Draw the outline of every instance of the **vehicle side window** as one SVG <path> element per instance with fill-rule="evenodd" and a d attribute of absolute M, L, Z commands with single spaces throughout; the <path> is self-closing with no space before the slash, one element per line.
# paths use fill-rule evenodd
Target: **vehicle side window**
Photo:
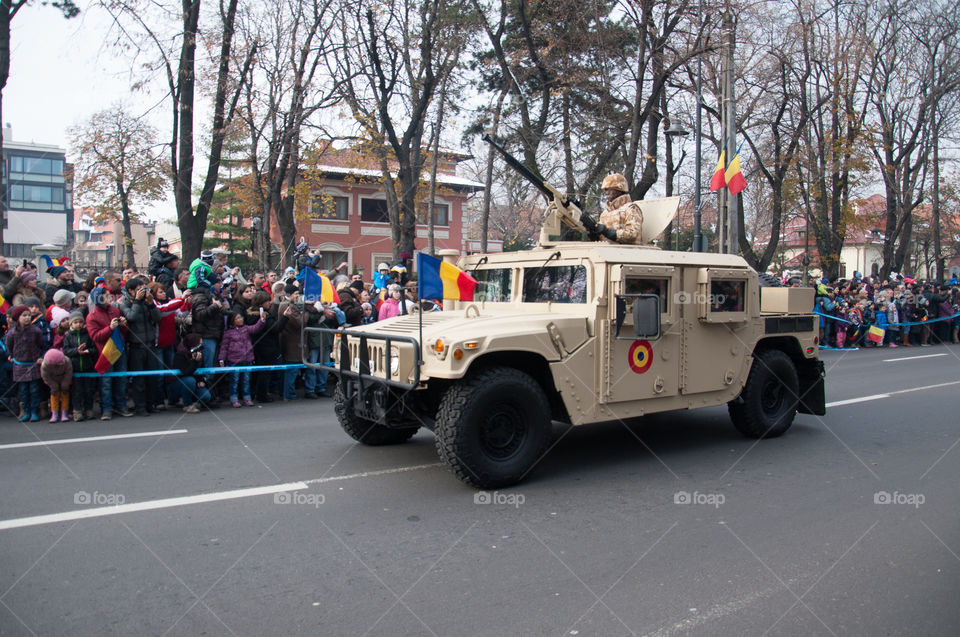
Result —
<path fill-rule="evenodd" d="M 585 266 L 554 266 L 540 268 L 528 269 L 524 271 L 523 289 L 523 302 L 539 303 L 544 302 L 575 303 L 587 303 L 587 275 Z"/>
<path fill-rule="evenodd" d="M 473 275 L 477 282 L 474 294 L 474 301 L 501 302 L 510 302 L 512 294 L 512 280 L 513 270 L 509 268 L 476 270 Z"/>
<path fill-rule="evenodd" d="M 744 312 L 744 307 L 746 281 L 738 280 L 733 280 L 713 279 L 711 283 L 709 304 L 711 312 Z"/>
<path fill-rule="evenodd" d="M 661 313 L 668 313 L 669 280 L 657 278 L 628 277 L 625 282 L 625 294 L 657 294 L 660 298 Z M 632 300 L 629 300 L 627 310 L 632 312 Z"/>

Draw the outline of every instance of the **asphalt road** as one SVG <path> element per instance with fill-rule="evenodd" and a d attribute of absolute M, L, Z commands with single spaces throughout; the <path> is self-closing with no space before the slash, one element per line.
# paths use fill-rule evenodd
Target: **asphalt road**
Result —
<path fill-rule="evenodd" d="M 758 443 L 738 436 L 722 408 L 659 415 L 634 423 L 556 429 L 557 445 L 520 487 L 480 496 L 439 466 L 428 430 L 401 447 L 369 448 L 355 444 L 338 429 L 330 399 L 190 415 L 170 412 L 148 418 L 59 425 L 0 421 L 0 634 L 14 635 L 956 635 L 960 629 L 960 417 L 960 346 L 822 353 L 828 369 L 828 416 L 799 416 L 785 437 Z M 152 435 L 28 447 L 8 445 L 142 432 Z"/>

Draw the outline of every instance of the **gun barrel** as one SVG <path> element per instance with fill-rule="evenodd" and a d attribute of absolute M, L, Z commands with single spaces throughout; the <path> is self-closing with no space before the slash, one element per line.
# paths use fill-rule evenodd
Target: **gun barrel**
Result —
<path fill-rule="evenodd" d="M 489 134 L 483 132 L 481 139 L 497 150 L 507 164 L 527 179 L 531 183 L 546 197 L 548 201 L 552 201 L 554 196 L 553 192 L 546 186 L 546 181 L 521 162 L 495 141 L 492 138 Z"/>

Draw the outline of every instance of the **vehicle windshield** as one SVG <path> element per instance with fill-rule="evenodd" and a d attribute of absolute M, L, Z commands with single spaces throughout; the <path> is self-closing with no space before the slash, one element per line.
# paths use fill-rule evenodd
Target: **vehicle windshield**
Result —
<path fill-rule="evenodd" d="M 546 302 L 573 303 L 587 303 L 587 281 L 586 268 L 580 264 L 575 266 L 556 266 L 528 269 L 524 270 L 523 293 L 523 302 L 539 303 Z"/>
<path fill-rule="evenodd" d="M 510 302 L 512 295 L 512 280 L 513 270 L 509 268 L 500 268 L 498 269 L 487 269 L 474 271 L 472 274 L 477 282 L 474 292 L 474 301 L 499 302 Z"/>

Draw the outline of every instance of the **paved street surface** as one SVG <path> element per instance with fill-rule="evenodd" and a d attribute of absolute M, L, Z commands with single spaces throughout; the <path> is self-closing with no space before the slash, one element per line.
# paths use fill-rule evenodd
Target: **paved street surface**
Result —
<path fill-rule="evenodd" d="M 185 415 L 180 412 L 106 422 L 24 425 L 0 418 L 0 632 L 4 635 L 762 635 L 956 635 L 960 629 L 960 345 L 822 353 L 828 369 L 828 416 L 799 416 L 784 438 L 758 442 L 739 437 L 722 408 L 659 415 L 639 422 L 556 429 L 557 444 L 523 485 L 496 493 L 479 493 L 459 483 L 438 463 L 431 432 L 424 430 L 404 446 L 373 448 L 356 445 L 338 428 L 330 399 Z M 40 439 L 66 444 L 12 447 Z"/>

